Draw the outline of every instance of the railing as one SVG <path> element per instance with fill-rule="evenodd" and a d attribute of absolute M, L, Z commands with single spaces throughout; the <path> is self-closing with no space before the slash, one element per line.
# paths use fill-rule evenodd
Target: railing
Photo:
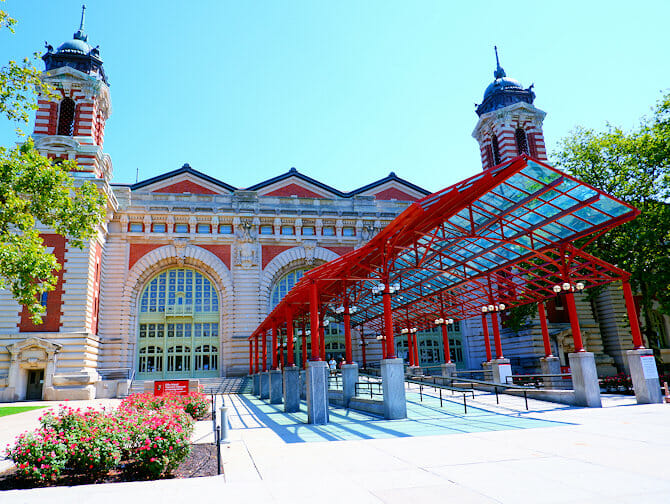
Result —
<path fill-rule="evenodd" d="M 328 378 L 328 383 L 329 389 L 341 389 L 341 382 L 342 378 L 340 372 L 336 372 L 338 373 L 330 374 Z M 333 387 L 333 383 L 335 384 Z"/>
<path fill-rule="evenodd" d="M 103 379 L 128 379 L 133 380 L 135 372 L 132 368 L 128 367 L 122 367 L 118 368 L 104 368 L 98 369 L 98 372 Z"/>
<path fill-rule="evenodd" d="M 355 396 L 364 396 L 361 392 L 365 391 L 365 396 L 369 395 L 371 399 L 375 396 L 383 396 L 382 385 L 382 381 L 366 381 L 359 381 L 355 383 Z M 374 392 L 374 387 L 376 387 L 378 391 Z"/>
<path fill-rule="evenodd" d="M 194 312 L 192 304 L 184 304 L 180 305 L 165 305 L 165 316 L 192 316 Z"/>
<path fill-rule="evenodd" d="M 500 389 L 504 391 L 507 390 L 518 390 L 523 392 L 525 403 L 526 410 L 529 410 L 527 396 L 528 387 L 512 385 L 503 384 L 480 380 L 472 379 L 468 379 L 453 377 L 448 377 L 448 380 L 451 380 L 453 386 L 453 381 L 464 383 L 477 384 L 493 388 L 496 396 L 496 404 L 499 404 L 499 395 L 498 390 Z"/>
<path fill-rule="evenodd" d="M 450 390 L 453 396 L 456 393 L 463 393 L 463 401 L 464 413 L 467 414 L 467 395 L 471 394 L 473 399 L 475 398 L 474 387 L 470 386 L 469 389 L 461 387 L 455 387 L 453 385 L 447 385 L 443 382 L 450 379 L 450 377 L 441 377 L 433 376 L 418 379 L 408 378 L 405 380 L 408 385 L 412 383 L 419 385 L 419 391 L 420 401 L 423 402 L 423 388 L 426 386 L 433 388 L 439 395 L 440 407 L 443 408 L 443 403 L 446 399 L 443 398 L 443 390 Z M 438 379 L 442 380 L 441 384 L 436 383 Z"/>
<path fill-rule="evenodd" d="M 531 385 L 537 388 L 545 388 L 553 380 L 544 380 L 554 378 L 566 379 L 568 376 L 571 380 L 571 373 L 559 373 L 555 374 L 517 374 L 506 376 L 506 383 L 520 386 Z"/>

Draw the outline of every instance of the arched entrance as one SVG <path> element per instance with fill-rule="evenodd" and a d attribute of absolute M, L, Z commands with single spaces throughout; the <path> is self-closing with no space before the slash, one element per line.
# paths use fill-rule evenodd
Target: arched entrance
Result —
<path fill-rule="evenodd" d="M 219 297 L 213 282 L 205 275 L 191 268 L 170 268 L 157 274 L 145 285 L 139 300 L 137 332 L 137 346 L 136 375 L 138 379 L 182 378 L 191 377 L 207 377 L 219 375 L 219 336 L 220 326 Z"/>

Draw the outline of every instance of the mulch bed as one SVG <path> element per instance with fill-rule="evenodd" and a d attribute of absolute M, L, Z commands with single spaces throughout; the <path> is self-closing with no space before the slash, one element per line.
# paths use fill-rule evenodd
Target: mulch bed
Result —
<path fill-rule="evenodd" d="M 134 481 L 143 480 L 120 471 L 112 471 L 95 482 L 80 476 L 64 476 L 55 481 L 44 484 L 37 484 L 31 480 L 26 480 L 18 475 L 16 469 L 13 468 L 0 473 L 0 490 L 23 489 L 36 488 L 46 486 L 71 486 L 95 483 L 108 483 Z M 209 444 L 196 444 L 191 446 L 191 453 L 168 478 L 191 478 L 217 475 L 217 457 L 216 446 Z"/>

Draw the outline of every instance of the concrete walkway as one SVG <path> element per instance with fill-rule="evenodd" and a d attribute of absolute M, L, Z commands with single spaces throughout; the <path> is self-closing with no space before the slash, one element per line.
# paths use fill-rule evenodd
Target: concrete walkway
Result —
<path fill-rule="evenodd" d="M 408 392 L 412 407 L 432 430 L 427 436 L 418 420 L 390 421 L 335 410 L 335 424 L 320 428 L 300 424 L 295 416 L 284 415 L 250 396 L 228 396 L 226 400 L 231 414 L 231 443 L 221 448 L 225 474 L 217 477 L 0 492 L 0 503 L 62 502 L 95 500 L 96 504 L 126 502 L 177 502 L 214 499 L 239 503 L 292 503 L 335 502 L 368 503 L 446 502 L 473 503 L 566 503 L 649 504 L 670 502 L 670 472 L 667 463 L 670 446 L 670 405 L 636 405 L 631 397 L 604 396 L 602 409 L 572 408 L 530 399 L 527 413 L 522 398 L 501 395 L 500 405 L 495 405 L 495 396 L 481 393 L 468 401 L 469 417 L 454 406 L 439 414 L 437 399 L 424 398 L 427 405 L 415 404 L 416 389 Z M 193 437 L 202 442 L 208 441 L 211 422 L 200 422 Z M 39 412 L 17 414 L 11 422 L 29 425 Z M 11 416 L 0 418 L 0 439 L 5 440 L 6 425 Z M 462 427 L 470 422 L 480 425 L 472 432 L 463 432 Z"/>

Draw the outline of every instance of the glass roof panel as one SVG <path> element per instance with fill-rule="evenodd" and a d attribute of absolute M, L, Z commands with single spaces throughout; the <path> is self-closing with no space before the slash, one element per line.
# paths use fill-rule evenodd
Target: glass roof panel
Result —
<path fill-rule="evenodd" d="M 561 225 L 556 222 L 552 223 L 549 223 L 543 227 L 547 230 L 547 231 L 562 238 L 564 238 L 573 234 L 574 234 L 574 231 Z"/>
<path fill-rule="evenodd" d="M 561 212 L 561 209 L 549 204 L 545 204 L 535 209 L 535 213 L 536 212 L 547 218 L 551 217 Z"/>
<path fill-rule="evenodd" d="M 513 204 L 512 202 L 505 200 L 497 195 L 490 192 L 480 198 L 480 200 L 489 205 L 500 210 L 504 210 Z"/>
<path fill-rule="evenodd" d="M 581 220 L 577 218 L 572 215 L 568 215 L 556 221 L 576 231 L 582 231 L 590 227 L 590 224 Z"/>
<path fill-rule="evenodd" d="M 521 173 L 525 174 L 532 178 L 536 179 L 546 184 L 550 183 L 560 177 L 561 175 L 555 171 L 551 170 L 536 163 L 530 160 L 528 160 L 526 167 L 521 170 Z"/>
<path fill-rule="evenodd" d="M 599 193 L 595 190 L 583 185 L 577 185 L 567 193 L 572 197 L 579 201 L 583 201 L 592 197 Z M 560 186 L 563 188 L 563 185 Z"/>
<path fill-rule="evenodd" d="M 563 210 L 565 210 L 577 204 L 577 200 L 565 195 L 562 195 L 552 201 L 552 205 L 553 204 L 559 207 Z"/>
<path fill-rule="evenodd" d="M 574 214 L 592 224 L 599 224 L 609 220 L 609 217 L 605 214 L 596 210 L 593 207 L 589 206 L 578 210 L 574 212 Z"/>
<path fill-rule="evenodd" d="M 617 217 L 626 213 L 630 211 L 630 209 L 624 205 L 623 205 L 604 195 L 601 195 L 599 200 L 593 203 L 592 206 L 614 217 Z"/>
<path fill-rule="evenodd" d="M 512 200 L 513 202 L 517 202 L 526 197 L 527 194 L 513 187 L 507 183 L 505 183 L 495 188 L 492 192 L 505 198 Z"/>

